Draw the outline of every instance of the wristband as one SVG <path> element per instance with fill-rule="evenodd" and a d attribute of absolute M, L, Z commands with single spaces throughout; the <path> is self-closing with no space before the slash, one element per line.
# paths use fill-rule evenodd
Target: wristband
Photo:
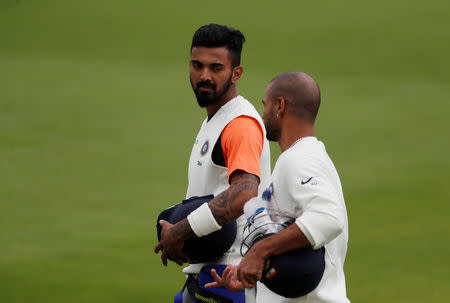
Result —
<path fill-rule="evenodd" d="M 216 221 L 208 205 L 208 203 L 204 203 L 199 207 L 195 210 L 190 213 L 187 217 L 187 219 L 193 231 L 197 237 L 201 237 L 221 229 L 222 228 Z"/>

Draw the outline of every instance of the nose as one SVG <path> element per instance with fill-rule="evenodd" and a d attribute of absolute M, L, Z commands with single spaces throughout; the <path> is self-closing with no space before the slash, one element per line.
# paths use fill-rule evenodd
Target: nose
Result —
<path fill-rule="evenodd" d="M 208 68 L 203 68 L 201 71 L 200 77 L 200 81 L 205 82 L 203 81 L 210 82 L 211 82 L 212 78 L 211 79 L 211 74 Z"/>

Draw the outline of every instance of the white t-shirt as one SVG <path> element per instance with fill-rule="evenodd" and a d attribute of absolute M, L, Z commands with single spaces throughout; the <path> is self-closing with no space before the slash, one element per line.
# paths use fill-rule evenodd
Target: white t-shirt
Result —
<path fill-rule="evenodd" d="M 348 224 L 347 213 L 340 181 L 338 174 L 322 143 L 314 137 L 306 137 L 299 140 L 281 154 L 276 163 L 272 176 L 272 184 L 270 188 L 272 192 L 270 203 L 272 208 L 287 212 L 297 217 L 295 222 L 309 240 L 313 248 L 318 249 L 325 245 L 325 270 L 321 282 L 315 290 L 303 297 L 291 299 L 276 295 L 259 282 L 257 286 L 257 303 L 295 302 L 344 303 L 351 302 L 347 299 L 344 272 L 343 268 L 347 250 L 348 234 Z"/>

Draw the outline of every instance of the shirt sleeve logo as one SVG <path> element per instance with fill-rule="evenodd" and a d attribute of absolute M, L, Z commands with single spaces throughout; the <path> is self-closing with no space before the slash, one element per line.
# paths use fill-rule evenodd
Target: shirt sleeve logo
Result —
<path fill-rule="evenodd" d="M 317 179 L 316 179 L 313 177 L 309 177 L 311 178 L 305 179 L 307 180 L 301 179 L 301 185 L 305 185 L 309 183 L 312 185 L 316 185 L 318 184 Z M 312 180 L 312 182 L 310 182 L 311 180 Z M 314 180 L 313 180 L 312 179 L 314 178 Z"/>
<path fill-rule="evenodd" d="M 310 182 L 313 177 L 311 177 L 305 181 L 303 180 L 301 180 L 301 184 L 304 185 Z"/>
<path fill-rule="evenodd" d="M 209 143 L 207 140 L 203 145 L 200 152 L 202 154 L 200 155 L 205 155 L 207 152 L 209 147 Z"/>

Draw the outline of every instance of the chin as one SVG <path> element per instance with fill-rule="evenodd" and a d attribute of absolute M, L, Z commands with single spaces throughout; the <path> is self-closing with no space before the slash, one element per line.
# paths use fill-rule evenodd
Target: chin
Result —
<path fill-rule="evenodd" d="M 211 105 L 217 104 L 219 101 L 219 99 L 217 98 L 211 97 L 213 98 L 204 98 L 206 97 L 201 95 L 199 96 L 195 96 L 197 97 L 197 101 L 200 107 L 207 107 Z"/>

